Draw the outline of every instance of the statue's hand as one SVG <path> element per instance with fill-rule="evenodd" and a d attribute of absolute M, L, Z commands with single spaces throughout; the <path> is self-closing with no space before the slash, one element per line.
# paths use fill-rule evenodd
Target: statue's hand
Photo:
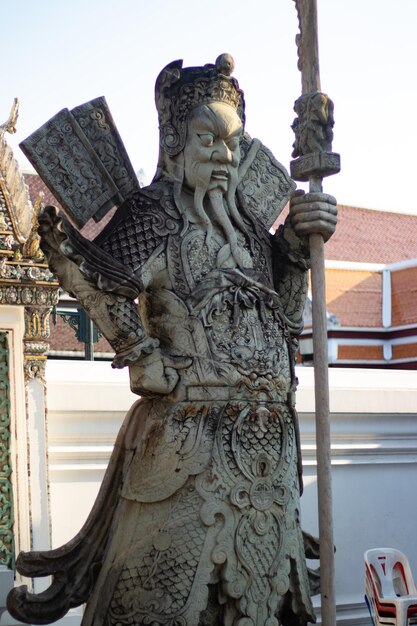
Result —
<path fill-rule="evenodd" d="M 129 367 L 130 373 L 130 385 L 133 392 L 143 396 L 164 395 L 171 393 L 175 387 L 179 379 L 178 369 L 182 369 L 188 367 L 191 363 L 191 358 L 180 358 L 172 357 L 163 353 L 160 348 L 156 348 L 150 355 L 144 355 L 135 363 Z"/>
<path fill-rule="evenodd" d="M 59 247 L 62 240 L 65 236 L 60 229 L 60 224 L 62 220 L 61 216 L 58 214 L 58 210 L 53 206 L 47 205 L 40 213 L 38 217 L 39 226 L 38 227 L 38 232 L 41 238 L 42 248 L 46 251 L 59 251 Z"/>
<path fill-rule="evenodd" d="M 337 220 L 337 211 L 336 200 L 333 196 L 323 193 L 305 193 L 300 190 L 295 193 L 290 202 L 290 222 L 297 236 L 302 237 L 317 233 L 323 236 L 324 241 L 327 241 L 335 231 Z"/>

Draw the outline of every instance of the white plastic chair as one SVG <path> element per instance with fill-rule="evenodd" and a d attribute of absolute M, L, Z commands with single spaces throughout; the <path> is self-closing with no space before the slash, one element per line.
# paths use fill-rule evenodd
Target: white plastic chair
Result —
<path fill-rule="evenodd" d="M 377 548 L 366 551 L 364 555 L 365 561 L 365 600 L 368 606 L 374 626 L 411 626 L 417 623 L 417 591 L 407 557 L 398 550 L 390 548 Z"/>

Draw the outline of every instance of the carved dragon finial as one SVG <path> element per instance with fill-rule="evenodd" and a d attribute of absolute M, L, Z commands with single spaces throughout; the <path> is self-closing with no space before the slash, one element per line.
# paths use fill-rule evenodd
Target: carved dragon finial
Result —
<path fill-rule="evenodd" d="M 23 257 L 41 260 L 45 257 L 40 247 L 40 238 L 38 232 L 39 223 L 38 218 L 40 211 L 43 207 L 44 193 L 40 192 L 37 197 L 33 206 L 33 209 L 31 225 L 31 229 L 28 237 L 22 248 Z"/>
<path fill-rule="evenodd" d="M 294 0 L 295 5 L 297 13 L 299 32 L 296 34 L 295 41 L 297 48 L 297 58 L 298 56 L 297 64 L 298 71 L 302 71 L 302 59 L 301 48 L 302 28 L 301 17 L 300 13 L 300 9 L 298 0 Z"/>
<path fill-rule="evenodd" d="M 43 206 L 44 195 L 45 195 L 43 191 L 40 191 L 37 196 L 37 197 L 33 206 L 32 224 L 32 228 L 37 228 L 39 225 L 38 219 L 39 213 L 41 209 Z"/>
<path fill-rule="evenodd" d="M 18 118 L 19 108 L 19 102 L 18 98 L 14 98 L 14 101 L 8 118 L 6 122 L 0 125 L 0 134 L 4 134 L 6 132 L 13 135 L 16 131 L 16 123 Z"/>

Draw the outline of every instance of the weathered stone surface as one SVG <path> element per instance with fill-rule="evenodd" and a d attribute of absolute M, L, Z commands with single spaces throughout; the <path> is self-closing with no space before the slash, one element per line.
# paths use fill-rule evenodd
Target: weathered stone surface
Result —
<path fill-rule="evenodd" d="M 71 606 L 87 602 L 83 626 L 117 624 L 274 626 L 314 621 L 305 556 L 317 558 L 317 542 L 302 533 L 299 516 L 301 470 L 297 418 L 295 410 L 294 346 L 302 325 L 309 261 L 308 234 L 318 231 L 327 239 L 334 230 L 336 219 L 335 199 L 322 194 L 296 195 L 291 202 L 290 217 L 274 236 L 267 231 L 295 190 L 287 173 L 264 146 L 244 133 L 244 99 L 236 80 L 229 75 L 233 64 L 230 55 L 221 55 L 215 65 L 186 69 L 177 61 L 164 68 L 156 83 L 156 99 L 160 124 L 160 156 L 153 184 L 131 195 L 93 244 L 85 240 L 50 206 L 39 219 L 43 250 L 63 287 L 75 295 L 116 350 L 115 367 L 129 366 L 132 390 L 142 396 L 126 418 L 98 499 L 85 526 L 73 541 L 53 552 L 20 554 L 16 567 L 27 576 L 54 575 L 54 581 L 46 594 L 35 596 L 20 587 L 9 596 L 9 609 L 18 620 L 46 624 L 61 617 Z"/>
<path fill-rule="evenodd" d="M 71 111 L 63 109 L 19 145 L 48 186 L 76 224 L 81 228 L 92 216 L 97 222 L 115 205 L 119 205 L 140 186 L 104 98 L 97 98 L 92 101 L 79 106 Z"/>

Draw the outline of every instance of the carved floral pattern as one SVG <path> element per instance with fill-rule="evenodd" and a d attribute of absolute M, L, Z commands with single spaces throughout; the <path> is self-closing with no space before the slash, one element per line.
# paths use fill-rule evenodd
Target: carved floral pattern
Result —
<path fill-rule="evenodd" d="M 231 402 L 225 405 L 218 403 L 177 404 L 168 421 L 180 437 L 175 439 L 181 459 L 197 458 L 205 449 L 207 468 L 193 477 L 191 473 L 182 486 L 160 502 L 146 505 L 140 503 L 146 490 L 145 485 L 136 483 L 134 492 L 130 491 L 129 498 L 140 502 L 131 504 L 129 521 L 136 520 L 127 540 L 121 542 L 120 551 L 114 562 L 104 566 L 103 582 L 108 594 L 106 606 L 97 610 L 106 615 L 105 624 L 169 626 L 189 626 L 200 623 L 200 614 L 207 604 L 209 583 L 216 586 L 218 596 L 228 606 L 220 622 L 226 626 L 234 624 L 272 624 L 277 626 L 281 601 L 292 584 L 295 590 L 295 602 L 302 604 L 306 616 L 311 615 L 311 605 L 303 606 L 305 600 L 297 586 L 297 579 L 306 577 L 305 565 L 300 554 L 301 531 L 298 520 L 298 488 L 296 470 L 296 444 L 292 413 L 285 404 L 267 403 Z M 130 469 L 133 478 L 146 461 L 143 455 L 141 461 Z M 153 480 L 148 471 L 143 480 Z M 210 624 L 218 626 L 217 615 Z M 165 480 L 173 482 L 169 474 Z"/>
<path fill-rule="evenodd" d="M 6 333 L 0 333 L 0 564 L 10 568 L 14 566 L 13 508 L 13 494 L 11 480 L 10 439 L 11 438 L 10 427 L 9 368 L 8 357 L 9 353 Z"/>

